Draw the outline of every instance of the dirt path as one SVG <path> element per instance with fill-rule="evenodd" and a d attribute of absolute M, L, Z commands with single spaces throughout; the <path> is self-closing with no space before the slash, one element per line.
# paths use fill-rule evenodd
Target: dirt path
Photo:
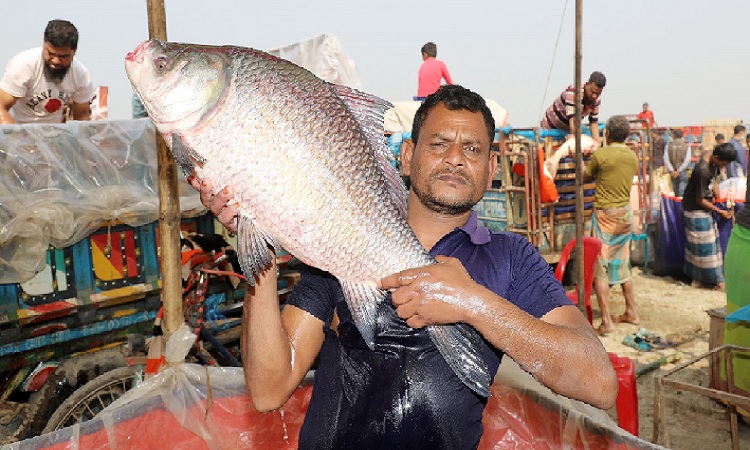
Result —
<path fill-rule="evenodd" d="M 709 343 L 710 317 L 706 311 L 726 306 L 725 293 L 703 289 L 695 289 L 682 282 L 669 277 L 659 277 L 643 274 L 638 268 L 634 268 L 634 289 L 640 317 L 640 325 L 616 324 L 613 332 L 600 338 L 607 350 L 633 359 L 637 368 L 677 352 L 682 355 L 682 360 L 675 364 L 666 364 L 657 369 L 642 375 L 637 380 L 640 438 L 650 441 L 653 437 L 654 375 L 663 373 L 708 351 Z M 667 429 L 670 440 L 670 449 L 730 449 L 729 417 L 724 406 L 704 396 L 668 387 L 665 391 L 667 414 Z M 623 343 L 623 338 L 638 331 L 641 327 L 672 342 L 681 343 L 673 347 L 653 351 L 641 352 Z M 669 378 L 701 386 L 709 386 L 709 359 L 704 359 L 676 373 Z M 610 297 L 610 312 L 616 316 L 624 311 L 625 303 L 621 291 L 615 287 Z M 740 422 L 740 448 L 750 448 L 750 421 Z M 598 327 L 601 317 L 594 296 L 594 325 Z"/>

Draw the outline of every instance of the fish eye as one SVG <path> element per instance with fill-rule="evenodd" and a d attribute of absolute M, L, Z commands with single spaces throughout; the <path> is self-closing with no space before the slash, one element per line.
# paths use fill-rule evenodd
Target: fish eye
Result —
<path fill-rule="evenodd" d="M 158 70 L 162 70 L 166 69 L 168 64 L 168 60 L 166 56 L 162 55 L 160 55 L 154 59 L 154 64 Z"/>

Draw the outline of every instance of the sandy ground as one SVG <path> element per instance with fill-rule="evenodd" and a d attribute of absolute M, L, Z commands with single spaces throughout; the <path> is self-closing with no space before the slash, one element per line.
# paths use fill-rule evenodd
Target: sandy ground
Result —
<path fill-rule="evenodd" d="M 682 360 L 672 364 L 666 364 L 637 378 L 637 387 L 639 406 L 639 435 L 642 439 L 653 442 L 655 376 L 666 372 L 709 351 L 710 317 L 706 311 L 726 306 L 726 301 L 724 292 L 693 288 L 684 282 L 670 277 L 659 277 L 642 273 L 637 266 L 634 270 L 634 289 L 640 317 L 640 325 L 623 323 L 614 325 L 616 330 L 601 338 L 606 350 L 634 359 L 636 369 L 662 357 L 679 352 L 682 356 Z M 729 414 L 726 407 L 702 395 L 668 386 L 664 391 L 667 413 L 667 430 L 670 442 L 669 449 L 731 449 Z M 623 337 L 637 332 L 641 327 L 676 344 L 668 348 L 643 352 L 623 344 Z M 705 358 L 667 378 L 705 387 L 709 385 L 709 360 Z M 624 311 L 625 303 L 621 292 L 617 286 L 611 290 L 610 303 L 611 314 L 618 315 Z M 740 418 L 740 448 L 750 448 L 750 420 Z M 594 325 L 598 326 L 601 318 L 595 296 L 591 295 L 594 312 Z M 656 443 L 664 445 L 663 434 Z"/>

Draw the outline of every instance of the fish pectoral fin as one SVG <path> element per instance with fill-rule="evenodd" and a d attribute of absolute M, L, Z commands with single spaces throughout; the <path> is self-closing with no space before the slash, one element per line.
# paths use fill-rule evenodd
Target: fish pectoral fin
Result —
<path fill-rule="evenodd" d="M 370 349 L 374 349 L 374 339 L 377 321 L 377 307 L 379 303 L 383 301 L 387 294 L 386 291 L 377 288 L 374 283 L 372 285 L 348 281 L 341 281 L 342 290 L 356 326 L 363 338 L 363 339 Z"/>
<path fill-rule="evenodd" d="M 237 239 L 239 263 L 249 283 L 254 286 L 256 276 L 260 275 L 260 272 L 269 268 L 274 258 L 270 247 L 278 250 L 278 246 L 272 237 L 258 229 L 253 222 L 251 217 L 246 213 L 241 212 L 238 218 Z"/>
<path fill-rule="evenodd" d="M 481 351 L 479 334 L 475 329 L 465 323 L 457 323 L 448 325 L 432 325 L 428 327 L 428 332 L 432 340 L 447 363 L 464 384 L 478 394 L 484 397 L 489 397 L 492 378 Z"/>
<path fill-rule="evenodd" d="M 199 154 L 185 143 L 181 135 L 177 133 L 173 132 L 170 140 L 164 139 L 171 143 L 171 149 L 174 159 L 181 168 L 184 174 L 188 177 L 194 170 L 196 165 L 202 166 L 206 163 L 206 159 Z"/>

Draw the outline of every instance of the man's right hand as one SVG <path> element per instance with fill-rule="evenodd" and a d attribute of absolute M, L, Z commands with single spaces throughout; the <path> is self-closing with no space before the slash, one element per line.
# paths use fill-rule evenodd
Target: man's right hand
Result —
<path fill-rule="evenodd" d="M 719 209 L 718 209 L 717 213 L 725 219 L 731 219 L 733 215 L 733 212 L 729 210 Z"/>
<path fill-rule="evenodd" d="M 213 188 L 209 179 L 200 180 L 192 173 L 188 178 L 189 184 L 200 193 L 200 199 L 202 204 L 209 209 L 217 218 L 222 225 L 231 233 L 237 233 L 238 216 L 240 209 L 240 204 L 236 202 L 230 202 L 234 196 L 233 188 L 227 186 L 216 194 L 213 193 Z"/>

